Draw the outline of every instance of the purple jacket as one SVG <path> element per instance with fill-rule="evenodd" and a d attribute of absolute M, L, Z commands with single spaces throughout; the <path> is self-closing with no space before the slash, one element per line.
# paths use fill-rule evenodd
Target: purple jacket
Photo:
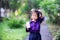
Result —
<path fill-rule="evenodd" d="M 31 21 L 30 22 L 30 28 L 28 30 L 26 27 L 26 31 L 31 33 L 36 32 L 40 32 L 40 25 L 44 19 L 45 18 L 40 18 L 35 21 L 37 22 Z"/>

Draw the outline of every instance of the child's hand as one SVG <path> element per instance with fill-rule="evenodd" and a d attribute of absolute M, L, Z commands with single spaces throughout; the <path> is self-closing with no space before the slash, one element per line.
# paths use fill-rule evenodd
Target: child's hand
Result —
<path fill-rule="evenodd" d="M 26 24 L 26 28 L 30 28 L 30 23 L 28 21 Z"/>
<path fill-rule="evenodd" d="M 36 22 L 36 20 L 34 19 L 30 20 Z"/>

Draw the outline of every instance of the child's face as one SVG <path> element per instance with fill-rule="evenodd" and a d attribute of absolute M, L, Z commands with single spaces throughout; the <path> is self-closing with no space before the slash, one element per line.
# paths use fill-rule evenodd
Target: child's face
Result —
<path fill-rule="evenodd" d="M 31 19 L 34 20 L 38 19 L 37 14 L 36 12 L 32 12 Z"/>

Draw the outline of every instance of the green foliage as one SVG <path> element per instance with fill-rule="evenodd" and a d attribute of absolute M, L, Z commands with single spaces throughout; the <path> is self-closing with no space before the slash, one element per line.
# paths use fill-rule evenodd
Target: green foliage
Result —
<path fill-rule="evenodd" d="M 19 17 L 14 16 L 10 18 L 7 20 L 4 18 L 3 22 L 0 23 L 0 40 L 24 40 L 24 39 L 27 34 L 24 27 L 25 22 L 26 22 L 24 18 L 26 15 L 23 15 Z"/>
<path fill-rule="evenodd" d="M 60 5 L 60 0 L 56 0 L 55 3 L 59 5 Z"/>
<path fill-rule="evenodd" d="M 50 21 L 57 24 L 57 21 L 59 18 L 59 16 L 57 20 L 56 19 L 58 15 L 58 13 L 60 13 L 59 7 L 59 3 L 56 3 L 59 1 L 55 0 L 44 0 L 42 1 L 41 1 L 39 5 L 40 5 L 40 8 L 44 9 L 48 16 Z M 51 19 L 52 19 L 52 20 L 51 21 Z"/>
<path fill-rule="evenodd" d="M 14 10 L 19 9 L 21 9 L 19 10 L 23 12 L 21 13 L 25 12 L 29 12 L 31 10 L 29 9 L 35 8 L 39 8 L 39 5 L 40 1 L 43 1 L 41 0 L 9 0 L 9 5 L 10 9 Z"/>
<path fill-rule="evenodd" d="M 60 40 L 60 29 L 57 33 L 56 37 L 55 35 L 55 40 Z"/>
<path fill-rule="evenodd" d="M 9 21 L 8 26 L 10 26 L 10 28 L 22 28 L 24 26 L 25 22 L 23 19 L 12 19 L 10 20 Z"/>
<path fill-rule="evenodd" d="M 24 38 L 25 38 L 27 34 L 25 30 L 25 28 L 17 29 L 4 28 L 0 31 L 1 33 L 0 34 L 0 40 L 24 40 Z M 5 28 L 5 25 L 4 26 Z M 3 32 L 1 32 L 1 31 L 2 31 Z"/>
<path fill-rule="evenodd" d="M 9 0 L 9 6 L 10 8 L 15 10 L 15 9 L 19 8 L 21 4 L 21 0 Z"/>

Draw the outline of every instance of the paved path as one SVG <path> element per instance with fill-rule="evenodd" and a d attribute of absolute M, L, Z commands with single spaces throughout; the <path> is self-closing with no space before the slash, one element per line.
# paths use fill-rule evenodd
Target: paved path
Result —
<path fill-rule="evenodd" d="M 23 40 L 28 40 L 29 39 L 29 35 L 27 35 L 27 37 Z"/>
<path fill-rule="evenodd" d="M 40 31 L 42 39 L 43 40 L 52 40 L 52 36 L 49 30 L 48 25 L 49 24 L 43 24 L 45 25 L 41 25 L 41 30 Z"/>

